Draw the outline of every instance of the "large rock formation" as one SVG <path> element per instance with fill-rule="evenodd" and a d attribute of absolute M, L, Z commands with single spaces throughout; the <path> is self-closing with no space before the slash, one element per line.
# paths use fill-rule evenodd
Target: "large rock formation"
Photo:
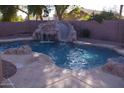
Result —
<path fill-rule="evenodd" d="M 23 46 L 22 46 L 19 48 L 10 48 L 5 51 L 4 54 L 13 54 L 17 55 L 30 54 L 32 53 L 32 50 L 29 46 L 25 45 Z"/>
<path fill-rule="evenodd" d="M 63 21 L 46 21 L 48 22 L 44 22 L 40 24 L 39 25 L 35 32 L 33 34 L 33 38 L 36 40 L 51 41 L 64 41 L 71 42 L 76 40 L 77 39 L 76 32 L 72 25 L 70 23 Z"/>
<path fill-rule="evenodd" d="M 108 59 L 108 62 L 102 67 L 103 71 L 108 72 L 113 74 L 124 78 L 124 57 L 121 57 L 117 58 L 112 58 Z"/>

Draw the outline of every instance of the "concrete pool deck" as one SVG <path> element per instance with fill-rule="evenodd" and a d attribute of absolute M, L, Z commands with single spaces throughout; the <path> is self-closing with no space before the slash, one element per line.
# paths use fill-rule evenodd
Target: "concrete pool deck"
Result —
<path fill-rule="evenodd" d="M 35 53 L 33 54 L 34 58 L 30 60 L 30 59 L 27 58 L 31 56 L 30 55 L 26 56 L 24 55 L 20 56 L 14 55 L 1 55 L 1 58 L 4 60 L 8 60 L 6 61 L 11 62 L 16 65 L 17 69 L 17 70 L 16 74 L 9 78 L 10 79 L 3 80 L 1 84 L 0 83 L 0 87 L 27 88 L 31 87 L 32 88 L 74 88 L 72 87 L 77 88 L 124 88 L 124 78 L 119 77 L 108 73 L 103 72 L 100 67 L 93 69 L 88 70 L 84 70 L 74 71 L 61 68 L 52 63 L 51 60 L 52 62 L 51 58 L 46 55 L 42 54 Z M 104 44 L 105 45 L 98 43 L 93 43 L 91 43 L 95 45 L 105 47 L 108 45 L 107 48 L 112 48 L 112 46 L 114 50 L 115 48 L 119 49 L 122 53 L 124 53 L 124 51 L 122 52 L 123 48 L 118 48 L 117 46 L 110 44 Z M 91 44 L 90 42 L 83 40 L 85 41 L 79 41 L 75 43 L 84 44 Z M 22 64 L 22 67 L 18 67 L 19 62 L 20 63 Z M 22 59 L 24 60 L 21 60 Z"/>
<path fill-rule="evenodd" d="M 74 71 L 61 68 L 60 68 L 51 62 L 53 60 L 47 56 L 43 54 L 39 54 L 35 53 L 34 56 L 37 55 L 37 57 L 31 60 L 33 60 L 32 62 L 29 58 L 27 61 L 27 56 L 8 55 L 1 55 L 1 56 L 3 60 L 8 60 L 6 61 L 11 62 L 16 65 L 21 62 L 22 64 L 24 63 L 28 63 L 28 65 L 26 66 L 18 67 L 17 70 L 16 74 L 9 78 L 10 79 L 3 80 L 0 86 L 1 87 L 5 87 L 24 88 L 47 88 L 45 87 L 52 88 L 90 88 L 112 88 L 110 87 L 115 88 L 124 88 L 124 78 L 121 78 L 104 72 L 99 68 L 88 70 L 84 70 Z M 22 60 L 19 59 L 23 59 L 24 60 Z M 17 63 L 14 62 L 16 61 Z"/>

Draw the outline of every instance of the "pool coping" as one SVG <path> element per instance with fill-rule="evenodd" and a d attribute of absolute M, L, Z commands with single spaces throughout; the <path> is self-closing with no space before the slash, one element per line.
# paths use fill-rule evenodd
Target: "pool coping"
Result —
<path fill-rule="evenodd" d="M 107 44 L 93 43 L 86 42 L 80 41 L 76 41 L 73 43 L 77 44 L 84 45 L 94 46 L 103 48 L 107 48 L 113 50 L 119 54 L 123 56 L 124 56 L 124 48 L 120 47 L 120 45 L 117 45 Z"/>
<path fill-rule="evenodd" d="M 19 38 L 14 38 L 4 39 L 0 39 L 0 43 L 9 42 L 20 41 L 24 41 L 22 40 L 26 41 L 29 40 L 33 40 L 33 37 L 17 37 Z"/>
<path fill-rule="evenodd" d="M 87 45 L 94 46 L 103 47 L 104 48 L 108 48 L 113 50 L 121 55 L 123 55 L 124 57 L 124 46 L 123 48 L 121 47 L 119 46 L 121 45 L 112 44 L 108 44 L 108 41 L 107 44 L 102 44 L 102 40 L 101 42 L 100 40 L 101 43 L 93 42 L 93 43 L 86 41 L 85 42 L 86 39 L 84 39 L 84 42 L 83 40 L 79 41 L 80 40 L 74 41 L 74 43 Z M 33 37 L 29 36 L 31 37 L 21 37 L 17 38 L 5 39 L 0 39 L 0 43 L 9 42 L 19 41 L 23 41 L 34 40 Z M 94 39 L 87 39 L 90 40 L 92 41 Z M 103 40 L 103 42 L 104 42 L 104 41 Z"/>

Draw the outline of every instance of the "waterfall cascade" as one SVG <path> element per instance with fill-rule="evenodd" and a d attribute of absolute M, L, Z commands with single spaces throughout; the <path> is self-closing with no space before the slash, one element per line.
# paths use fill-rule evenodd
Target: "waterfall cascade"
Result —
<path fill-rule="evenodd" d="M 76 32 L 72 25 L 70 23 L 63 21 L 48 21 L 46 22 L 40 23 L 38 27 L 33 34 L 33 38 L 36 40 L 47 41 L 59 41 L 72 42 L 76 40 L 77 38 Z"/>

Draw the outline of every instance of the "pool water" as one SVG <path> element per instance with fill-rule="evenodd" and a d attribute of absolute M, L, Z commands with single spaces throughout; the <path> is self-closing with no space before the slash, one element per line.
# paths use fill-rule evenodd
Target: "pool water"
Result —
<path fill-rule="evenodd" d="M 27 41 L 23 42 L 19 41 L 17 42 L 5 43 L 1 43 L 0 46 L 0 51 L 4 51 L 5 49 L 12 48 L 20 47 L 22 45 L 29 45 L 32 49 L 33 51 L 46 54 L 50 56 L 54 61 L 56 65 L 63 68 L 75 70 L 80 69 L 89 69 L 97 67 L 102 65 L 106 63 L 108 58 L 115 58 L 120 56 L 122 55 L 120 55 L 114 51 L 106 48 L 97 47 L 93 46 L 85 45 L 81 45 L 72 43 L 56 42 L 47 42 L 31 41 Z"/>

